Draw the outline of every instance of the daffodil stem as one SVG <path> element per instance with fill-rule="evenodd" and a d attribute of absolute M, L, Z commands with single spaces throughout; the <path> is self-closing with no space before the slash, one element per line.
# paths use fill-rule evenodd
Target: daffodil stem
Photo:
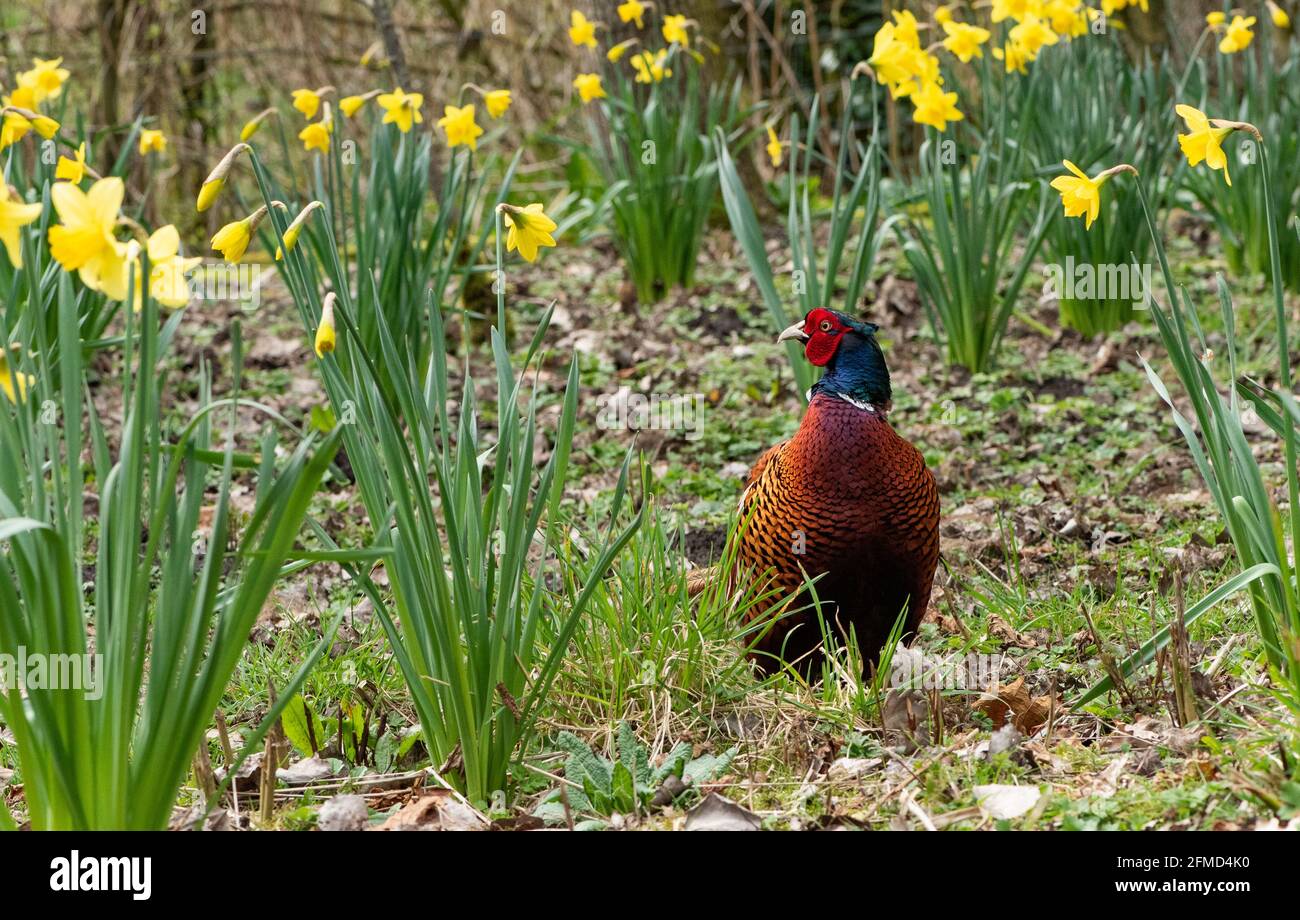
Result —
<path fill-rule="evenodd" d="M 1280 382 L 1286 398 L 1282 408 L 1289 410 L 1287 403 L 1293 399 L 1291 370 L 1276 210 L 1267 148 L 1256 130 L 1257 144 L 1260 151 L 1263 193 L 1268 234 L 1280 364 Z M 1286 410 L 1281 414 L 1285 422 L 1283 429 L 1287 468 L 1289 510 L 1292 547 L 1292 576 L 1300 571 L 1300 474 L 1297 470 L 1297 449 L 1295 421 Z M 1292 627 L 1296 626 L 1297 612 L 1294 607 L 1288 612 Z M 1283 592 L 1288 599 L 1295 597 L 1293 592 Z"/>
<path fill-rule="evenodd" d="M 497 297 L 497 328 L 504 341 L 505 331 L 505 291 L 503 265 L 503 253 L 502 230 L 503 221 L 501 209 L 494 209 L 495 229 L 496 271 L 494 281 Z"/>

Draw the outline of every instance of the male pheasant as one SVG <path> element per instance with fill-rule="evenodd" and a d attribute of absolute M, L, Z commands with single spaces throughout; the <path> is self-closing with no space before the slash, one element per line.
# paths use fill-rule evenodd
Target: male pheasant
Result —
<path fill-rule="evenodd" d="M 939 554 L 939 503 L 936 482 L 919 451 L 895 432 L 886 418 L 891 406 L 890 378 L 881 348 L 874 336 L 878 327 L 830 309 L 815 309 L 780 335 L 777 341 L 801 340 L 810 363 L 827 369 L 811 390 L 808 408 L 794 437 L 769 449 L 751 470 L 739 507 L 743 524 L 736 553 L 739 566 L 778 588 L 760 617 L 778 603 L 787 612 L 753 648 L 759 663 L 770 672 L 784 659 L 807 671 L 820 654 L 822 638 L 815 608 L 803 584 L 812 577 L 824 620 L 845 636 L 852 627 L 864 656 L 874 661 L 906 604 L 906 632 L 914 632 L 927 608 Z"/>

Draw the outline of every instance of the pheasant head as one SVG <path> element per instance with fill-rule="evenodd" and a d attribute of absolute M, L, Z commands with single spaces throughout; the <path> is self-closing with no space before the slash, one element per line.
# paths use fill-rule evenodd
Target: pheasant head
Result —
<path fill-rule="evenodd" d="M 811 364 L 825 368 L 826 372 L 813 386 L 810 395 L 824 393 L 847 399 L 852 402 L 870 405 L 883 412 L 888 412 L 892 398 L 889 374 L 880 345 L 874 336 L 879 327 L 873 324 L 860 321 L 842 312 L 823 308 L 810 310 L 803 320 L 784 330 L 778 338 L 778 342 L 795 340 L 803 342 L 805 356 Z"/>

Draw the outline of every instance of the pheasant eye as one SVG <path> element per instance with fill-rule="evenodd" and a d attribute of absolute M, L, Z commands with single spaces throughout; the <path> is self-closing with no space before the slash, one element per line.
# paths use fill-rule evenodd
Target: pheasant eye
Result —
<path fill-rule="evenodd" d="M 827 333 L 831 331 L 833 327 L 831 322 L 828 320 L 823 320 L 820 324 L 820 329 L 822 332 Z"/>

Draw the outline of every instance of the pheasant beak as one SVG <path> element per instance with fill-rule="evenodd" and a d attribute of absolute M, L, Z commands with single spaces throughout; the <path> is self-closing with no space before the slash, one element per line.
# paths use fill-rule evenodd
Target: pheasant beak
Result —
<path fill-rule="evenodd" d="M 801 342 L 808 342 L 809 336 L 803 332 L 804 322 L 801 320 L 782 331 L 776 341 L 779 343 L 791 340 L 797 340 Z"/>

